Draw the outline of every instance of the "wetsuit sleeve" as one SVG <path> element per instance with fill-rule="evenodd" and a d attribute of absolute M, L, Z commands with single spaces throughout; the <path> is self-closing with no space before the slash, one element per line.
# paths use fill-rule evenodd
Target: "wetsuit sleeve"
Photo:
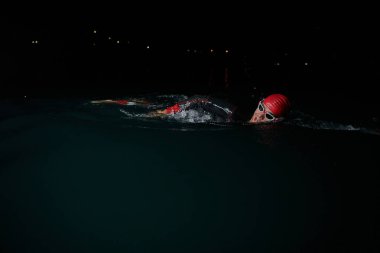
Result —
<path fill-rule="evenodd" d="M 214 121 L 223 122 L 228 122 L 233 121 L 232 116 L 236 108 L 236 107 L 222 100 L 209 97 L 205 96 L 194 96 L 190 98 L 182 101 L 178 103 L 173 106 L 166 108 L 164 111 L 165 114 L 172 114 L 188 110 L 194 110 L 202 113 L 205 112 L 209 113 Z"/>
<path fill-rule="evenodd" d="M 178 103 L 172 106 L 165 109 L 164 112 L 166 114 L 171 114 L 180 112 L 184 110 L 194 109 L 205 105 L 208 103 L 210 103 L 207 97 L 200 97 L 196 96 L 198 97 L 194 97 L 181 101 Z"/>
<path fill-rule="evenodd" d="M 181 111 L 181 109 L 179 105 L 180 104 L 176 104 L 172 106 L 165 109 L 164 112 L 165 114 L 169 114 L 176 113 L 180 111 Z"/>

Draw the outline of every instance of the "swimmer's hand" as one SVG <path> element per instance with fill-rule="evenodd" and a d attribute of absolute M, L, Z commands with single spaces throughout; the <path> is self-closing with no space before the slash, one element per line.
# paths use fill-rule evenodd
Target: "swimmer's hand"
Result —
<path fill-rule="evenodd" d="M 90 102 L 93 104 L 108 103 L 116 103 L 112 100 L 107 100 L 109 99 L 105 100 L 94 100 Z"/>

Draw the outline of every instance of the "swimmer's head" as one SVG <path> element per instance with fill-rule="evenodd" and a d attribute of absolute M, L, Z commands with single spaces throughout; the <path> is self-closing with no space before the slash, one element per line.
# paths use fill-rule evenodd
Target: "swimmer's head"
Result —
<path fill-rule="evenodd" d="M 290 104 L 289 100 L 285 95 L 279 94 L 272 94 L 259 102 L 258 106 L 249 122 L 257 124 L 258 123 L 262 123 L 277 122 L 282 120 L 290 110 Z"/>

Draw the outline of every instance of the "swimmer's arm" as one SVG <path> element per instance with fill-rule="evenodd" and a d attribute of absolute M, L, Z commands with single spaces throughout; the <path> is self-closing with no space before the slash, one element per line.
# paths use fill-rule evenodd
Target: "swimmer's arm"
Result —
<path fill-rule="evenodd" d="M 90 102 L 93 104 L 104 104 L 102 103 L 115 104 L 125 105 L 138 104 L 147 105 L 151 103 L 147 100 L 143 99 L 135 99 L 121 100 L 117 100 L 107 99 L 105 100 L 94 100 Z"/>

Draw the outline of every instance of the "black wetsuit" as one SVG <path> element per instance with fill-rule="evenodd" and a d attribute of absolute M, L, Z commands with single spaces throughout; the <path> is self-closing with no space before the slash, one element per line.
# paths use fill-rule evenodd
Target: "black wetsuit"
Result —
<path fill-rule="evenodd" d="M 241 108 L 223 99 L 216 98 L 208 96 L 201 96 L 193 96 L 185 100 L 183 100 L 177 103 L 179 107 L 180 111 L 189 110 L 195 110 L 201 113 L 206 112 L 210 114 L 212 118 L 212 121 L 221 122 L 247 122 L 253 114 L 253 108 L 249 108 L 248 110 L 241 110 Z"/>

